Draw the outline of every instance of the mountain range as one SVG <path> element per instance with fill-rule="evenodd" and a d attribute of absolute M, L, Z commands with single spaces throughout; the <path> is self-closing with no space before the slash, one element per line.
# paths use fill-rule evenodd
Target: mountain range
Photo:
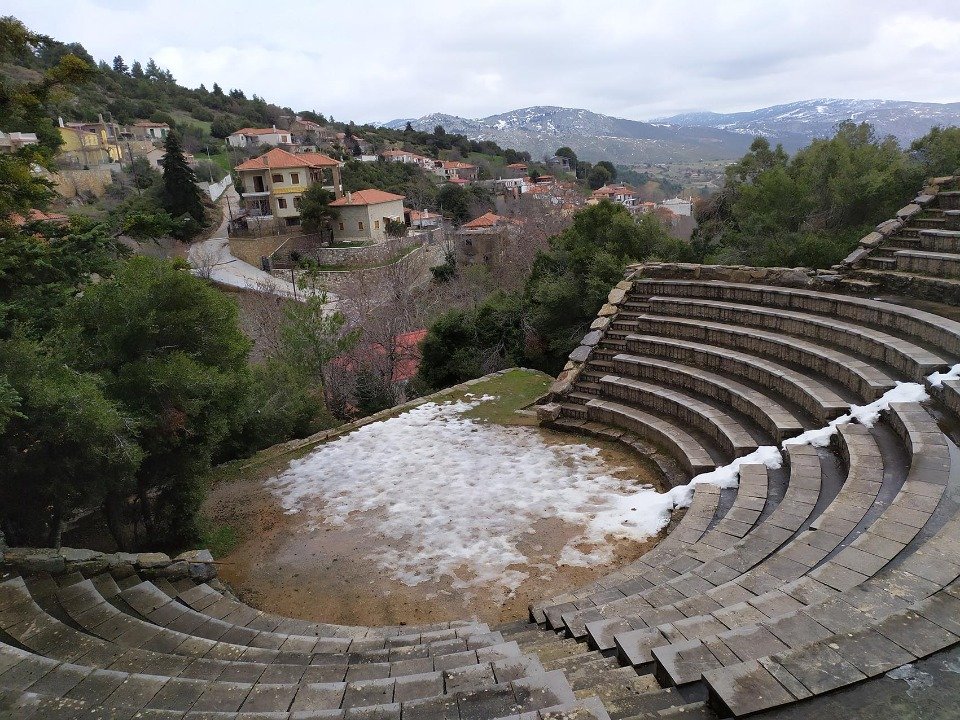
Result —
<path fill-rule="evenodd" d="M 570 146 L 584 160 L 608 159 L 624 164 L 729 160 L 741 157 L 754 137 L 761 135 L 793 152 L 813 140 L 832 135 L 838 123 L 847 120 L 872 123 L 879 135 L 893 134 L 902 144 L 908 144 L 934 126 L 960 124 L 960 103 L 929 103 L 881 100 L 815 99 L 736 113 L 693 112 L 660 118 L 647 122 L 613 117 L 585 110 L 548 106 L 536 106 L 476 119 L 438 113 L 416 118 L 395 119 L 384 125 L 401 130 L 409 121 L 415 129 L 429 131 L 438 125 L 476 140 L 489 139 L 503 146 L 528 151 L 535 157 L 551 154 L 560 146 Z"/>

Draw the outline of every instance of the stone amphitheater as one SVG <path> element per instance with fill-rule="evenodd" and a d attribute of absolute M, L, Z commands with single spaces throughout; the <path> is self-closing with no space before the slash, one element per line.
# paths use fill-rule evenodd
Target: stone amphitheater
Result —
<path fill-rule="evenodd" d="M 529 618 L 493 627 L 469 621 L 419 627 L 340 627 L 275 616 L 239 603 L 217 579 L 212 558 L 203 550 L 178 557 L 7 549 L 0 584 L 0 716 L 14 718 L 361 718 L 374 720 L 621 719 L 834 716 L 822 704 L 856 686 L 880 688 L 886 673 L 926 662 L 960 644 L 960 424 L 960 381 L 950 369 L 960 362 L 960 323 L 950 318 L 951 289 L 960 284 L 960 195 L 955 178 L 937 178 L 893 220 L 881 224 L 843 264 L 827 271 L 664 265 L 630 267 L 538 411 L 544 423 L 573 433 L 601 435 L 649 452 L 677 483 L 739 462 L 737 487 L 695 483 L 691 505 L 654 550 L 589 587 L 576 588 L 531 607 Z M 760 448 L 780 448 L 783 463 L 750 462 Z M 850 406 L 881 409 L 875 421 Z M 909 401 L 896 389 L 919 389 Z"/>

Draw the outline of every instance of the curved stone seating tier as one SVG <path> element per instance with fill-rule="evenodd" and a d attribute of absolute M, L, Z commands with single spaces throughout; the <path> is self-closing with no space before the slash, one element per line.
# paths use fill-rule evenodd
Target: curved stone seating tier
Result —
<path fill-rule="evenodd" d="M 744 616 L 764 617 L 764 610 L 792 609 L 796 603 L 781 592 L 768 596 L 770 604 L 756 608 L 757 598 L 809 573 L 827 574 L 818 565 L 843 543 L 852 540 L 858 525 L 876 500 L 881 483 L 873 478 L 882 470 L 880 451 L 870 433 L 860 425 L 845 425 L 840 427 L 840 444 L 849 463 L 847 479 L 828 507 L 803 531 L 773 551 L 758 558 L 763 546 L 756 547 L 748 535 L 748 553 L 737 552 L 728 558 L 719 558 L 696 575 L 700 590 L 696 595 L 688 598 L 667 594 L 654 595 L 649 591 L 618 601 L 615 607 L 603 609 L 606 619 L 586 624 L 591 642 L 604 650 L 616 645 L 621 632 L 650 628 L 680 621 L 703 625 L 700 616 L 707 614 L 714 616 L 708 621 L 713 628 L 730 627 L 728 623 Z M 781 538 L 787 530 L 792 534 L 804 525 L 802 517 L 792 514 L 793 504 L 780 504 L 787 512 L 777 517 L 775 512 L 765 525 L 775 528 L 786 521 L 788 527 L 762 533 L 761 539 Z M 637 638 L 659 641 L 657 634 L 642 633 L 629 638 L 632 644 Z M 628 655 L 635 664 L 644 664 L 649 659 L 634 652 Z M 741 571 L 745 559 L 758 561 Z M 816 503 L 815 495 L 807 493 L 808 503 Z"/>
<path fill-rule="evenodd" d="M 914 381 L 922 381 L 928 374 L 948 364 L 944 358 L 901 338 L 857 324 L 797 311 L 768 308 L 711 300 L 661 297 L 655 296 L 649 299 L 650 311 L 664 315 L 690 318 L 757 328 L 813 340 L 877 361 L 895 369 L 900 375 Z"/>
<path fill-rule="evenodd" d="M 558 628 L 564 628 L 571 637 L 580 638 L 587 634 L 586 622 L 604 617 L 603 612 L 615 610 L 636 595 L 648 598 L 661 598 L 666 593 L 695 593 L 693 587 L 701 583 L 690 572 L 699 567 L 714 553 L 720 553 L 734 545 L 755 527 L 761 515 L 770 503 L 768 473 L 765 465 L 745 464 L 740 467 L 740 482 L 734 503 L 725 515 L 693 545 L 676 554 L 660 567 L 660 576 L 639 575 L 606 590 L 584 597 L 564 608 L 561 614 L 562 624 L 557 622 L 552 609 L 546 610 L 549 625 Z M 672 574 L 673 578 L 665 579 L 663 574 Z M 638 581 L 645 587 L 638 588 Z"/>
<path fill-rule="evenodd" d="M 720 347 L 656 336 L 629 334 L 625 344 L 632 355 L 620 354 L 614 357 L 614 362 L 636 356 L 663 358 L 689 366 L 705 369 L 723 376 L 731 376 L 742 379 L 765 389 L 769 396 L 775 393 L 806 412 L 821 426 L 848 411 L 850 403 L 832 389 L 816 379 L 784 365 L 752 355 Z"/>
<path fill-rule="evenodd" d="M 700 484 L 695 487 L 691 504 L 673 531 L 639 559 L 624 567 L 613 571 L 597 582 L 574 591 L 531 605 L 530 618 L 532 622 L 544 624 L 547 620 L 545 612 L 546 607 L 564 606 L 561 612 L 577 606 L 571 603 L 580 598 L 614 588 L 618 585 L 634 582 L 641 588 L 648 587 L 653 584 L 648 578 L 663 564 L 698 541 L 712 524 L 718 509 L 721 489 L 711 484 Z M 616 589 L 614 596 L 622 595 L 622 590 Z"/>
<path fill-rule="evenodd" d="M 751 619 L 725 629 L 699 620 L 698 633 L 684 636 L 681 628 L 664 626 L 654 629 L 663 635 L 658 642 L 652 632 L 618 635 L 618 643 L 639 662 L 649 662 L 651 651 L 659 678 L 664 683 L 681 684 L 698 681 L 703 673 L 714 668 L 732 665 L 807 644 L 842 630 L 856 629 L 928 597 L 956 580 L 960 572 L 956 553 L 960 520 L 953 514 L 934 535 L 919 542 L 914 542 L 937 508 L 950 474 L 949 454 L 942 436 L 931 431 L 936 425 L 919 406 L 909 404 L 894 406 L 895 425 L 916 459 L 900 492 L 878 520 L 832 558 L 798 582 L 786 584 L 782 589 L 802 606 L 783 614 Z"/>
<path fill-rule="evenodd" d="M 605 400 L 591 399 L 585 403 L 586 414 L 589 419 L 624 428 L 666 449 L 681 465 L 690 476 L 714 469 L 718 464 L 703 444 L 677 425 L 667 420 L 627 405 Z"/>
<path fill-rule="evenodd" d="M 723 301 L 806 312 L 821 315 L 875 328 L 907 338 L 911 338 L 947 356 L 950 362 L 956 362 L 960 355 L 960 323 L 933 313 L 877 300 L 791 288 L 721 282 L 636 279 L 633 283 L 632 296 L 663 296 Z"/>
<path fill-rule="evenodd" d="M 804 427 L 796 416 L 770 396 L 736 381 L 700 368 L 656 358 L 623 354 L 619 354 L 613 357 L 613 367 L 616 373 L 663 386 L 685 389 L 728 407 L 749 418 L 778 444 L 785 439 L 803 433 Z"/>
<path fill-rule="evenodd" d="M 742 424 L 727 413 L 689 394 L 657 385 L 614 375 L 606 375 L 600 381 L 604 396 L 650 412 L 674 418 L 682 426 L 691 428 L 706 436 L 721 449 L 727 460 L 748 454 L 757 448 L 759 444 Z"/>
<path fill-rule="evenodd" d="M 862 400 L 872 401 L 894 386 L 894 380 L 888 373 L 865 361 L 843 352 L 803 339 L 763 330 L 701 320 L 653 315 L 645 315 L 638 319 L 638 327 L 647 335 L 655 334 L 678 340 L 718 346 L 797 366 L 845 387 Z"/>

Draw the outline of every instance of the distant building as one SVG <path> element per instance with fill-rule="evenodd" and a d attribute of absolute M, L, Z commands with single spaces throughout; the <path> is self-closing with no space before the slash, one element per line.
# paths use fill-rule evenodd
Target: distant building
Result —
<path fill-rule="evenodd" d="M 59 129 L 62 141 L 57 158 L 62 164 L 89 167 L 104 165 L 120 161 L 123 156 L 119 145 L 109 139 L 106 128 L 100 127 L 94 131 L 71 125 L 65 124 L 61 118 Z"/>
<path fill-rule="evenodd" d="M 229 135 L 227 139 L 230 146 L 240 148 L 251 147 L 263 144 L 274 145 L 289 145 L 292 141 L 290 131 L 279 130 L 274 126 L 270 128 L 242 128 Z"/>
<path fill-rule="evenodd" d="M 440 177 L 450 180 L 459 180 L 469 182 L 476 180 L 478 175 L 478 170 L 477 166 L 467 163 L 456 161 L 434 161 L 432 172 Z"/>
<path fill-rule="evenodd" d="M 387 220 L 404 221 L 403 196 L 375 189 L 368 189 L 348 193 L 329 204 L 338 210 L 339 218 L 334 224 L 333 236 L 338 240 L 363 240 L 382 242 L 387 239 L 386 226 Z"/>
<path fill-rule="evenodd" d="M 639 207 L 640 201 L 638 192 L 630 186 L 625 184 L 608 184 L 596 190 L 591 195 L 591 200 L 595 203 L 605 199 L 622 205 L 631 209 Z"/>
<path fill-rule="evenodd" d="M 142 157 L 145 157 L 153 168 L 162 171 L 162 166 L 160 162 L 166 155 L 165 149 L 161 148 L 153 148 Z M 190 153 L 184 152 L 183 154 L 189 167 L 195 167 L 197 164 L 195 157 Z"/>
<path fill-rule="evenodd" d="M 235 167 L 245 191 L 241 195 L 242 206 L 248 217 L 267 219 L 282 219 L 289 225 L 299 225 L 299 203 L 301 195 L 314 184 L 320 183 L 338 198 L 342 196 L 342 188 L 340 172 L 341 163 L 325 155 L 314 153 L 293 154 L 282 149 L 275 148 L 258 157 L 248 160 Z"/>
<path fill-rule="evenodd" d="M 70 220 L 67 215 L 59 213 L 49 213 L 36 209 L 32 209 L 27 212 L 26 217 L 18 213 L 14 213 L 9 216 L 9 220 L 16 226 L 21 227 L 30 222 L 48 222 L 60 225 L 65 224 Z"/>
<path fill-rule="evenodd" d="M 380 153 L 380 157 L 385 161 L 390 162 L 398 162 L 410 164 L 415 164 L 422 168 L 432 170 L 435 161 L 431 158 L 408 151 L 392 149 L 386 150 Z"/>
<path fill-rule="evenodd" d="M 35 133 L 14 132 L 6 133 L 0 131 L 0 154 L 12 153 L 17 151 L 26 146 L 35 144 L 39 141 Z"/>
<path fill-rule="evenodd" d="M 683 199 L 678 197 L 672 199 L 664 200 L 658 207 L 669 209 L 674 214 L 688 217 L 692 216 L 693 203 L 692 198 L 688 199 Z"/>
<path fill-rule="evenodd" d="M 442 216 L 436 213 L 432 213 L 428 211 L 408 210 L 407 213 L 408 224 L 411 228 L 418 229 L 426 229 L 439 227 L 442 220 Z"/>
<path fill-rule="evenodd" d="M 137 121 L 133 125 L 128 127 L 128 132 L 134 139 L 160 141 L 165 140 L 170 131 L 169 124 L 146 121 Z"/>
<path fill-rule="evenodd" d="M 568 173 L 575 172 L 575 168 L 571 167 L 569 158 L 565 156 L 554 156 L 547 159 L 547 166 L 554 172 L 558 171 Z"/>
<path fill-rule="evenodd" d="M 509 235 L 517 229 L 517 221 L 489 212 L 462 225 L 456 234 L 456 259 L 459 264 L 466 265 L 481 263 L 491 268 L 499 259 Z"/>

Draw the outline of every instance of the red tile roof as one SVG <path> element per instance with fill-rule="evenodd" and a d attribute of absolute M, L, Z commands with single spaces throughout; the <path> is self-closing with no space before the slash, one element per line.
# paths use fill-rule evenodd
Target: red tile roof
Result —
<path fill-rule="evenodd" d="M 41 221 L 57 223 L 67 222 L 69 218 L 67 215 L 59 213 L 46 213 L 37 209 L 30 209 L 27 218 L 17 213 L 13 213 L 9 216 L 9 220 L 16 226 L 22 226 L 28 222 L 36 222 Z"/>
<path fill-rule="evenodd" d="M 237 170 L 267 170 L 300 167 L 314 168 L 319 167 L 333 167 L 341 165 L 338 161 L 320 153 L 311 153 L 293 154 L 279 148 L 274 148 L 263 155 L 247 160 L 236 167 Z"/>
<path fill-rule="evenodd" d="M 397 335 L 393 337 L 395 365 L 394 363 L 392 382 L 401 382 L 409 380 L 415 376 L 418 370 L 421 359 L 421 354 L 419 345 L 427 335 L 427 329 L 420 329 Z M 339 356 L 333 359 L 333 364 L 348 370 L 356 369 L 356 358 L 370 359 L 386 356 L 385 347 L 379 343 L 372 343 L 359 346 L 349 355 Z"/>
<path fill-rule="evenodd" d="M 278 134 L 288 134 L 288 131 L 272 128 L 251 128 L 242 128 L 231 134 L 234 135 L 255 135 Z"/>
<path fill-rule="evenodd" d="M 488 212 L 462 225 L 460 229 L 476 229 L 494 227 L 503 224 L 511 222 L 509 219 L 491 212 Z"/>
<path fill-rule="evenodd" d="M 391 193 L 376 189 L 366 189 L 345 194 L 344 196 L 330 203 L 330 206 L 361 206 L 379 204 L 394 201 L 401 201 L 405 199 L 405 196 Z"/>

